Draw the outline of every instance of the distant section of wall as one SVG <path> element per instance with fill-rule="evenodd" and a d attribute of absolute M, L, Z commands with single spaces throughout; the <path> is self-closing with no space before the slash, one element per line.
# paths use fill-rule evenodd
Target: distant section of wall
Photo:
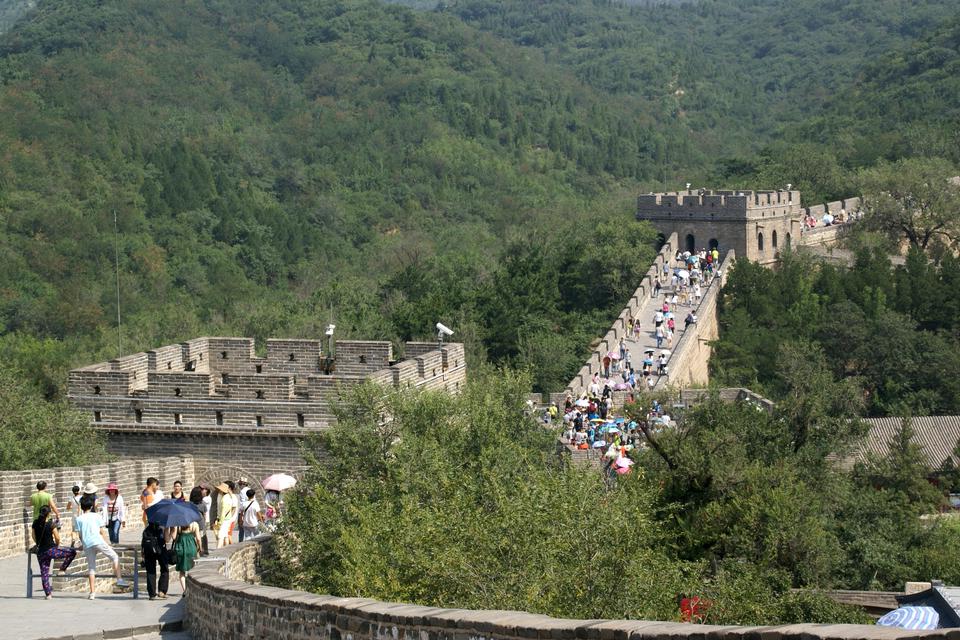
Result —
<path fill-rule="evenodd" d="M 709 362 L 712 351 L 711 342 L 719 338 L 719 329 L 717 307 L 718 300 L 736 256 L 731 249 L 722 262 L 718 273 L 705 292 L 698 309 L 698 322 L 686 328 L 674 348 L 668 360 L 668 374 L 658 380 L 657 388 L 667 385 L 686 387 L 706 385 L 709 381 Z"/>
<path fill-rule="evenodd" d="M 409 343 L 404 347 L 408 359 L 395 362 L 390 341 L 336 341 L 336 358 L 324 357 L 321 340 L 293 339 L 271 339 L 266 341 L 266 357 L 257 357 L 254 339 L 242 337 L 202 337 L 74 370 L 69 373 L 68 396 L 72 405 L 90 416 L 92 426 L 106 434 L 109 452 L 122 456 L 139 457 L 184 453 L 194 456 L 197 475 L 215 484 L 226 478 L 241 476 L 258 479 L 277 472 L 297 474 L 307 467 L 300 450 L 303 438 L 331 427 L 336 421 L 333 407 L 352 387 L 367 380 L 387 386 L 458 392 L 467 378 L 463 344 Z"/>
<path fill-rule="evenodd" d="M 558 401 L 561 405 L 567 391 L 576 395 L 588 388 L 593 374 L 602 371 L 602 357 L 617 346 L 620 338 L 629 335 L 629 319 L 635 316 L 649 300 L 652 295 L 655 280 L 662 271 L 663 265 L 670 262 L 674 257 L 678 248 L 676 232 L 669 236 L 635 291 L 609 330 L 590 354 L 585 364 L 567 386 L 566 392 L 551 394 L 550 401 Z"/>
<path fill-rule="evenodd" d="M 169 489 L 179 479 L 188 488 L 193 486 L 195 479 L 193 458 L 184 454 L 148 459 L 127 459 L 106 464 L 82 467 L 66 467 L 0 472 L 0 495 L 4 496 L 0 504 L 0 557 L 8 557 L 22 553 L 33 544 L 30 538 L 30 526 L 32 522 L 32 509 L 29 501 L 38 481 L 45 481 L 61 513 L 63 539 L 68 541 L 72 526 L 72 519 L 65 510 L 67 501 L 72 495 L 71 488 L 75 485 L 83 486 L 88 481 L 98 486 L 100 497 L 108 483 L 116 482 L 126 505 L 128 527 L 137 528 L 141 527 L 141 510 L 138 498 L 145 479 L 151 476 L 159 478 L 163 490 Z"/>
<path fill-rule="evenodd" d="M 957 630 L 947 629 L 925 632 L 867 625 L 808 624 L 742 627 L 635 620 L 588 620 L 562 619 L 516 611 L 452 609 L 386 602 L 360 597 L 345 598 L 294 591 L 259 585 L 259 561 L 266 541 L 262 538 L 214 551 L 188 574 L 190 596 L 186 600 L 186 623 L 193 640 L 245 640 L 251 638 L 271 638 L 279 640 L 532 640 L 742 640 L 746 638 L 768 640 L 944 640 L 955 638 Z M 230 615 L 210 615 L 224 610 Z"/>

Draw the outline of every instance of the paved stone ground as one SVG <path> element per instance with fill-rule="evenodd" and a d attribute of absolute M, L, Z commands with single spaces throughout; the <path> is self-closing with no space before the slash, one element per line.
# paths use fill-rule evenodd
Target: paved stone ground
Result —
<path fill-rule="evenodd" d="M 642 324 L 639 340 L 633 340 L 633 332 L 624 342 L 631 355 L 631 363 L 637 375 L 642 369 L 642 364 L 645 349 L 654 349 L 654 373 L 657 369 L 656 360 L 661 350 L 672 350 L 665 338 L 659 350 L 656 345 L 654 317 L 656 310 L 661 307 L 666 297 L 672 295 L 672 289 L 668 288 L 661 291 L 659 296 L 650 299 L 644 306 L 637 316 Z M 690 292 L 690 303 L 686 305 L 679 305 L 673 310 L 676 324 L 674 333 L 673 346 L 677 345 L 684 332 L 684 320 L 689 311 L 696 308 Z M 610 372 L 616 382 L 620 382 L 619 373 Z M 703 294 L 705 293 L 709 283 L 701 284 Z M 653 380 L 658 380 L 656 375 Z"/>
<path fill-rule="evenodd" d="M 176 573 L 171 566 L 169 599 L 151 601 L 147 598 L 146 585 L 141 580 L 141 597 L 135 601 L 130 594 L 98 594 L 95 601 L 88 600 L 86 592 L 58 592 L 55 579 L 53 600 L 45 600 L 38 577 L 35 583 L 35 598 L 26 599 L 26 553 L 14 557 L 0 560 L 0 618 L 3 622 L 0 638 L 23 640 L 61 639 L 74 637 L 95 638 L 103 632 L 129 629 L 131 634 L 127 638 L 139 640 L 189 640 L 189 633 L 150 631 L 162 624 L 181 622 L 183 618 L 184 603 Z M 139 543 L 140 531 L 124 532 L 120 541 L 126 544 Z M 33 569 L 39 574 L 36 564 Z"/>

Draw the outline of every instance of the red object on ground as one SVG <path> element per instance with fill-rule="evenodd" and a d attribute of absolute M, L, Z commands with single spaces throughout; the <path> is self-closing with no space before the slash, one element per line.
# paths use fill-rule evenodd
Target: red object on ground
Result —
<path fill-rule="evenodd" d="M 680 600 L 680 605 L 681 621 L 691 623 L 703 623 L 707 612 L 713 603 L 695 596 L 693 597 L 685 597 Z"/>

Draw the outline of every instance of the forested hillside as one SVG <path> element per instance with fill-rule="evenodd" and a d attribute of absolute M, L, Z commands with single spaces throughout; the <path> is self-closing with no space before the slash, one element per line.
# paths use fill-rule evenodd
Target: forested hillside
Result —
<path fill-rule="evenodd" d="M 41 363 L 43 383 L 53 393 L 68 364 L 115 355 L 114 212 L 118 227 L 124 348 L 128 351 L 211 331 L 251 335 L 316 335 L 332 314 L 343 335 L 401 339 L 427 336 L 437 319 L 454 326 L 476 356 L 535 365 L 544 386 L 562 385 L 578 354 L 646 268 L 653 236 L 638 224 L 608 224 L 628 214 L 637 179 L 648 170 L 652 123 L 607 100 L 537 55 L 461 25 L 457 19 L 356 0 L 335 3 L 191 1 L 180 3 L 70 1 L 45 4 L 0 41 L 0 247 L 6 268 L 0 274 L 0 347 L 12 361 Z M 560 297 L 560 280 L 575 293 Z"/>
<path fill-rule="evenodd" d="M 561 0 L 542 2 L 459 0 L 419 11 L 369 0 L 251 1 L 193 0 L 178 3 L 69 0 L 42 2 L 0 37 L 0 306 L 0 357 L 27 368 L 54 397 L 69 366 L 117 355 L 115 253 L 119 255 L 124 352 L 204 333 L 313 336 L 332 318 L 344 337 L 426 338 L 437 319 L 453 326 L 475 359 L 532 367 L 537 388 L 552 391 L 566 382 L 591 338 L 603 329 L 647 266 L 654 234 L 629 219 L 637 191 L 684 183 L 770 188 L 792 181 L 810 202 L 850 194 L 856 169 L 886 157 L 957 154 L 957 18 L 952 2 L 728 0 L 680 4 Z M 28 3 L 0 2 L 6 16 L 21 15 Z"/>
<path fill-rule="evenodd" d="M 704 171 L 718 158 L 743 159 L 769 147 L 783 127 L 849 100 L 851 86 L 864 75 L 864 66 L 889 53 L 909 50 L 915 41 L 935 30 L 946 17 L 957 15 L 956 4 L 947 0 L 919 3 L 902 0 L 861 0 L 839 3 L 822 0 L 717 0 L 669 5 L 654 2 L 634 7 L 611 1 L 552 0 L 534 3 L 521 0 L 451 0 L 440 5 L 469 23 L 533 49 L 544 51 L 548 59 L 570 68 L 585 82 L 612 95 L 639 99 L 644 111 L 654 115 L 671 144 L 657 155 L 662 177 L 673 183 L 704 179 Z M 825 191 L 812 197 L 843 195 Z M 826 139 L 828 148 L 842 141 Z M 874 90 L 866 86 L 865 96 Z"/>

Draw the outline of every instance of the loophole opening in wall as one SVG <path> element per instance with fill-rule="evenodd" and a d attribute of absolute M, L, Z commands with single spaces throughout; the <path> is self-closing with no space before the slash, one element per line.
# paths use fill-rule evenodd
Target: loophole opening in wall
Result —
<path fill-rule="evenodd" d="M 257 415 L 256 418 L 256 424 L 259 428 L 263 426 L 263 416 L 261 415 Z"/>

